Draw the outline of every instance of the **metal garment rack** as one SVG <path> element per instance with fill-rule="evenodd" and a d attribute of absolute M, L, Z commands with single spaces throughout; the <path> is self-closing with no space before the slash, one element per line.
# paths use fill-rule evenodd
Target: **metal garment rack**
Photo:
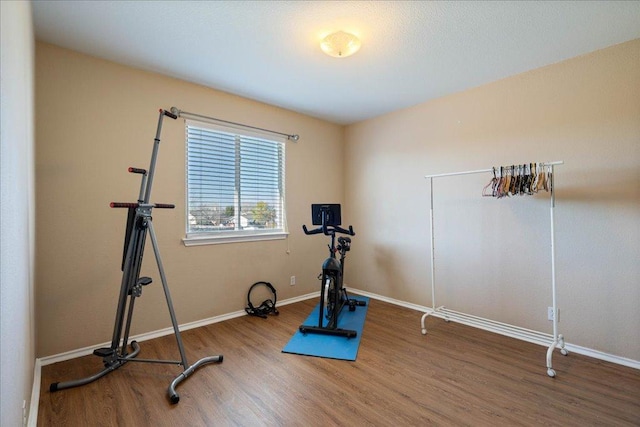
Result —
<path fill-rule="evenodd" d="M 554 186 L 554 166 L 563 165 L 563 161 L 540 163 L 550 168 L 550 225 L 551 247 L 551 283 L 553 318 L 553 331 L 552 335 L 472 315 L 451 310 L 442 306 L 436 307 L 435 288 L 435 253 L 433 183 L 434 178 L 439 178 L 470 174 L 493 173 L 495 168 L 430 175 L 424 177 L 429 180 L 430 190 L 430 221 L 431 243 L 431 277 L 432 307 L 421 317 L 421 331 L 424 336 L 427 332 L 424 322 L 427 316 L 439 317 L 447 321 L 452 321 L 498 333 L 533 343 L 545 345 L 551 341 L 546 356 L 547 376 L 555 377 L 556 373 L 552 366 L 552 356 L 555 348 L 559 348 L 563 356 L 568 354 L 566 349 L 563 335 L 558 333 L 558 317 L 556 283 L 554 214 L 555 203 Z"/>

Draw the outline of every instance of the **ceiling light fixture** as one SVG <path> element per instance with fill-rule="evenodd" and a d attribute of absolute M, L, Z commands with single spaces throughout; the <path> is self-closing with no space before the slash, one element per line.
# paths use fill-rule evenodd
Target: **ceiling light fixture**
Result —
<path fill-rule="evenodd" d="M 359 39 L 354 35 L 343 31 L 339 31 L 328 35 L 323 39 L 320 46 L 324 53 L 333 57 L 342 58 L 350 56 L 360 49 L 361 43 Z"/>

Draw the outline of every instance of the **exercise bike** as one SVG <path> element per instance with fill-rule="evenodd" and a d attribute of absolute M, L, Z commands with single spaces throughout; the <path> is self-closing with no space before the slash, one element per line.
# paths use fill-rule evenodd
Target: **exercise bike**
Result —
<path fill-rule="evenodd" d="M 338 328 L 338 321 L 341 311 L 346 305 L 350 311 L 355 311 L 357 306 L 365 306 L 366 302 L 349 298 L 346 290 L 343 286 L 344 266 L 346 252 L 350 251 L 351 243 L 351 237 L 337 237 L 338 244 L 336 248 L 336 233 L 352 236 L 356 235 L 351 225 L 348 229 L 341 228 L 341 209 L 340 204 L 312 204 L 312 224 L 321 226 L 309 231 L 304 224 L 302 229 L 306 235 L 321 234 L 332 237 L 329 246 L 329 257 L 323 262 L 321 275 L 319 277 L 321 281 L 319 316 L 317 326 L 301 325 L 298 330 L 303 333 L 312 333 L 341 336 L 352 338 L 357 336 L 357 331 Z M 340 259 L 336 259 L 336 253 L 340 253 Z"/>

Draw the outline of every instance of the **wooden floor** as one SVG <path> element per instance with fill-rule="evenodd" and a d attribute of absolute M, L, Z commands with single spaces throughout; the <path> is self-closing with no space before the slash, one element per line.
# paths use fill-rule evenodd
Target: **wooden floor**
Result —
<path fill-rule="evenodd" d="M 88 356 L 43 367 L 38 419 L 38 426 L 301 426 L 362 425 L 379 426 L 452 425 L 494 426 L 498 425 L 619 426 L 640 426 L 640 371 L 574 354 L 564 357 L 556 350 L 553 360 L 557 378 L 547 377 L 545 363 L 546 348 L 435 318 L 427 319 L 428 336 L 420 334 L 421 313 L 375 300 L 370 302 L 357 360 L 353 362 L 285 354 L 280 352 L 318 301 L 311 300 L 280 307 L 280 316 L 265 319 L 247 316 L 183 332 L 189 363 L 209 355 L 224 354 L 224 363 L 204 366 L 179 386 L 180 402 L 174 406 L 167 400 L 167 387 L 182 368 L 175 366 L 132 362 L 86 386 L 50 393 L 48 384 L 92 375 L 102 369 L 101 358 Z M 139 357 L 179 359 L 173 335 L 143 342 Z"/>

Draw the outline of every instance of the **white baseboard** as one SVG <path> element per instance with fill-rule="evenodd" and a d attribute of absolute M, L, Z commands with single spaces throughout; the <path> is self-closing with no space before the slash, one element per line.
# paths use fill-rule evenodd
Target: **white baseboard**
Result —
<path fill-rule="evenodd" d="M 613 355 L 596 350 L 580 346 L 574 344 L 566 343 L 565 347 L 568 351 L 605 361 L 637 369 L 640 369 L 640 361 L 635 360 L 619 356 Z"/>
<path fill-rule="evenodd" d="M 419 305 L 399 300 L 365 291 L 349 287 L 347 289 L 349 293 L 352 293 L 368 297 L 385 302 L 396 305 L 422 312 L 430 311 L 431 309 L 424 306 Z"/>
<path fill-rule="evenodd" d="M 41 377 L 41 367 L 51 364 L 92 354 L 94 349 L 109 346 L 110 342 L 103 343 L 59 354 L 36 359 L 34 366 L 34 377 L 28 421 L 28 427 L 35 427 L 37 422 Z M 568 351 L 640 370 L 640 361 L 634 360 L 571 344 L 565 342 L 565 347 Z M 433 312 L 432 308 L 411 303 L 348 287 L 349 292 L 414 310 L 424 313 Z M 179 326 L 180 331 L 183 331 L 216 323 L 246 315 L 244 310 L 184 324 Z M 173 333 L 173 327 L 138 335 L 130 338 L 140 342 L 168 335 Z M 317 297 L 320 292 L 314 292 L 282 301 L 277 306 L 282 306 Z M 501 330 L 492 331 L 489 327 L 483 329 L 509 336 L 508 334 Z M 420 323 L 416 318 L 416 328 L 419 329 Z M 517 335 L 511 338 L 520 339 Z"/>

